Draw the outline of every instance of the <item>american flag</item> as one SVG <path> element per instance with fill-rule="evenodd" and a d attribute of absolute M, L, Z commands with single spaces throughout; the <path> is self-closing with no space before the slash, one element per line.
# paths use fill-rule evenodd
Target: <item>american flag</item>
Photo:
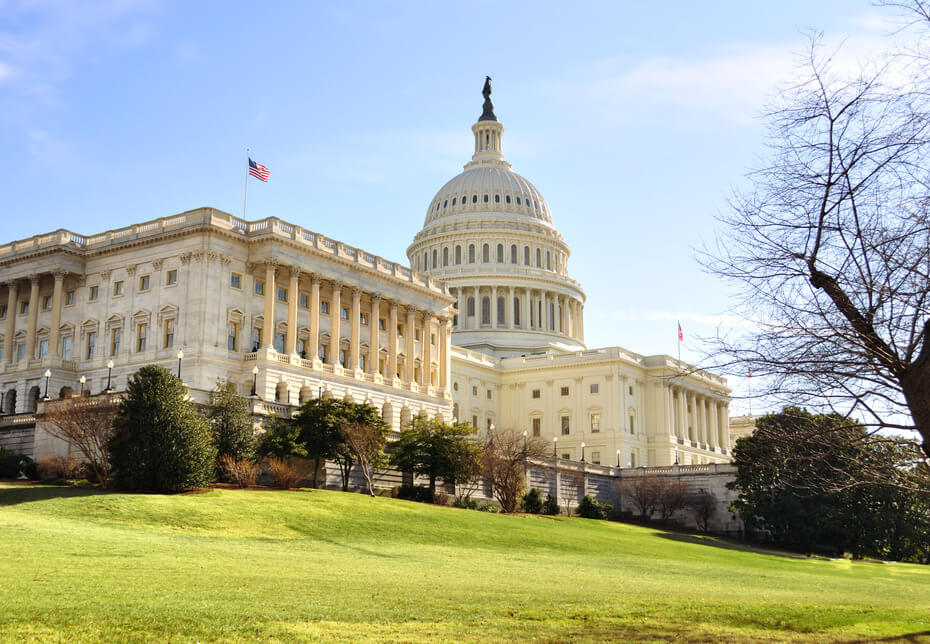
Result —
<path fill-rule="evenodd" d="M 249 157 L 248 162 L 250 175 L 255 177 L 264 182 L 268 182 L 270 173 L 267 167 L 255 162 Z"/>
<path fill-rule="evenodd" d="M 678 326 L 678 338 L 679 342 L 683 342 L 684 337 L 683 336 L 683 331 L 679 321 Z"/>

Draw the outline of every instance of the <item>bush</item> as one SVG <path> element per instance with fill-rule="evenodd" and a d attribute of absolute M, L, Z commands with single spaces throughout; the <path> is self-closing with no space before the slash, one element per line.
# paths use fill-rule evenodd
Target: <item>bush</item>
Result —
<path fill-rule="evenodd" d="M 496 513 L 502 512 L 500 507 L 493 503 L 488 502 L 478 505 L 476 509 L 481 512 Z"/>
<path fill-rule="evenodd" d="M 605 502 L 601 502 L 589 495 L 585 495 L 576 508 L 576 514 L 581 517 L 592 519 L 606 519 L 612 509 L 612 505 Z"/>
<path fill-rule="evenodd" d="M 560 514 L 560 507 L 556 498 L 548 494 L 542 508 L 542 514 L 552 516 Z"/>
<path fill-rule="evenodd" d="M 31 458 L 11 450 L 0 447 L 0 479 L 5 478 L 19 478 L 22 474 L 31 479 L 37 478 L 36 464 Z"/>
<path fill-rule="evenodd" d="M 79 478 L 83 472 L 83 465 L 71 457 L 65 457 L 55 456 L 40 459 L 36 465 L 38 477 L 42 481 L 65 480 Z"/>
<path fill-rule="evenodd" d="M 237 460 L 232 456 L 227 454 L 219 457 L 219 463 L 225 478 L 235 483 L 242 489 L 255 484 L 257 477 L 261 470 L 260 466 L 255 462 L 247 460 Z"/>
<path fill-rule="evenodd" d="M 449 495 L 443 492 L 436 492 L 433 497 L 433 503 L 437 505 L 445 506 L 449 505 Z"/>
<path fill-rule="evenodd" d="M 290 489 L 295 487 L 301 478 L 297 469 L 286 460 L 278 457 L 272 456 L 268 460 L 271 473 L 275 487 L 279 489 Z"/>
<path fill-rule="evenodd" d="M 114 434 L 110 442 L 111 465 L 117 482 L 122 488 L 152 490 L 162 492 L 178 492 L 206 485 L 213 477 L 216 456 L 209 424 L 196 410 L 192 402 L 187 397 L 187 390 L 182 381 L 162 367 L 152 365 L 143 367 L 131 377 L 116 420 Z"/>
<path fill-rule="evenodd" d="M 83 462 L 81 465 L 81 476 L 91 483 L 96 484 L 103 484 L 100 473 L 106 471 L 99 462 Z"/>
<path fill-rule="evenodd" d="M 409 485 L 403 485 L 398 489 L 397 498 L 427 503 L 433 503 L 434 501 L 433 495 L 428 487 Z"/>
<path fill-rule="evenodd" d="M 535 514 L 539 514 L 542 513 L 543 507 L 543 502 L 540 491 L 536 488 L 531 488 L 523 497 L 521 501 L 521 507 L 524 512 Z"/>
<path fill-rule="evenodd" d="M 456 496 L 452 503 L 453 507 L 475 510 L 478 509 L 479 505 L 477 501 L 471 498 L 471 496 Z"/>

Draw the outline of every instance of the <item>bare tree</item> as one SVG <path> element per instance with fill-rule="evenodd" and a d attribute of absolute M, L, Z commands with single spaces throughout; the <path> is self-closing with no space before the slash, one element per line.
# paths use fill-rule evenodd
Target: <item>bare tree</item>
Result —
<path fill-rule="evenodd" d="M 344 442 L 353 455 L 362 472 L 369 494 L 375 496 L 373 485 L 373 473 L 387 464 L 387 458 L 384 451 L 387 429 L 383 424 L 356 423 L 342 424 L 341 431 Z"/>
<path fill-rule="evenodd" d="M 678 478 L 666 477 L 656 477 L 657 507 L 660 518 L 663 522 L 667 522 L 673 515 L 684 507 L 686 498 L 685 490 Z"/>
<path fill-rule="evenodd" d="M 639 476 L 634 478 L 619 481 L 618 485 L 621 498 L 629 501 L 639 514 L 641 519 L 649 519 L 657 511 L 660 488 L 660 483 L 658 477 L 652 476 Z"/>
<path fill-rule="evenodd" d="M 66 442 L 78 450 L 85 459 L 102 487 L 106 487 L 109 480 L 109 442 L 114 432 L 114 420 L 119 409 L 119 398 L 112 396 L 103 395 L 94 397 L 74 397 L 47 401 L 45 407 L 44 428 L 49 434 Z"/>
<path fill-rule="evenodd" d="M 765 393 L 777 401 L 857 416 L 873 427 L 916 431 L 922 436 L 924 453 L 930 455 L 930 209 L 930 79 L 919 59 L 899 57 L 846 78 L 834 69 L 830 52 L 824 53 L 818 39 L 813 37 L 806 63 L 806 79 L 783 91 L 769 118 L 771 158 L 749 174 L 751 189 L 732 198 L 730 213 L 721 219 L 727 230 L 703 261 L 711 271 L 737 284 L 742 290 L 741 313 L 755 324 L 751 333 L 719 339 L 713 344 L 713 354 L 728 356 L 737 373 L 764 377 Z"/>
<path fill-rule="evenodd" d="M 481 458 L 481 473 L 486 482 L 490 485 L 493 496 L 500 504 L 503 511 L 507 513 L 516 512 L 526 485 L 524 472 L 528 461 L 544 458 L 547 446 L 538 438 L 526 437 L 509 430 L 488 430 L 485 445 Z"/>
<path fill-rule="evenodd" d="M 584 479 L 583 475 L 577 472 L 564 470 L 560 473 L 559 484 L 559 493 L 560 501 L 565 508 L 565 512 L 567 516 L 571 516 L 573 505 L 578 503 L 582 491 L 584 486 Z"/>
<path fill-rule="evenodd" d="M 708 532 L 710 520 L 715 513 L 717 504 L 715 496 L 703 488 L 701 488 L 696 491 L 689 494 L 686 501 L 686 505 L 698 529 L 702 532 Z"/>

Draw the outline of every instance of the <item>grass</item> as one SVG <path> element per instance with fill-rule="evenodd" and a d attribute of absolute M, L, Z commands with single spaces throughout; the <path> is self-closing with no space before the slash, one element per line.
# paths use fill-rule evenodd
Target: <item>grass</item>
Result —
<path fill-rule="evenodd" d="M 496 515 L 327 491 L 291 492 L 222 490 L 176 496 L 105 493 L 92 490 L 0 483 L 0 641 L 89 641 L 539 641 L 849 641 L 881 639 L 930 642 L 930 568 L 924 566 L 810 559 L 757 551 L 736 542 L 613 523 L 575 519 Z"/>

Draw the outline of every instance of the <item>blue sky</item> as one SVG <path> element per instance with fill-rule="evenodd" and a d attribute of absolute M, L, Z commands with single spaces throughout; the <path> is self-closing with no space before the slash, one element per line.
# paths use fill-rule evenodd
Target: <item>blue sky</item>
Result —
<path fill-rule="evenodd" d="M 573 250 L 568 270 L 586 289 L 585 333 L 588 347 L 620 345 L 639 353 L 676 353 L 676 319 L 686 331 L 683 359 L 697 359 L 696 338 L 739 323 L 726 315 L 732 303 L 726 287 L 700 270 L 693 250 L 715 236 L 715 216 L 727 210 L 727 197 L 765 152 L 762 113 L 774 89 L 794 76 L 811 28 L 821 29 L 829 43 L 846 42 L 837 64 L 853 67 L 861 57 L 888 45 L 894 15 L 867 2 L 667 2 L 662 4 L 606 2 L 446 2 L 294 3 L 0 0 L 0 202 L 4 242 L 60 228 L 89 234 L 208 205 L 241 215 L 246 148 L 272 171 L 269 184 L 250 184 L 248 219 L 276 216 L 388 258 L 402 260 L 435 192 L 469 160 L 472 146 L 470 127 L 480 114 L 483 76 L 493 77 L 496 114 L 505 125 L 504 152 L 514 169 L 534 183 L 548 200 L 555 223 Z"/>

